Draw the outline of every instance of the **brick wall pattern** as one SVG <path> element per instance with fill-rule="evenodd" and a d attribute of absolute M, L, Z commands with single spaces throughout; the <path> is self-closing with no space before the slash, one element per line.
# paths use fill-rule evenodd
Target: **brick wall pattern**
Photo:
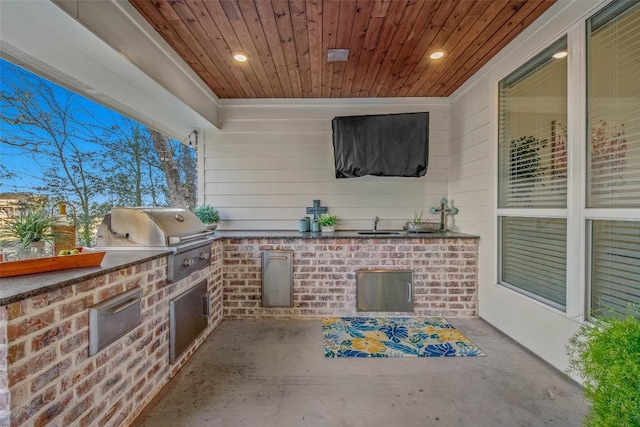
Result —
<path fill-rule="evenodd" d="M 130 424 L 140 412 L 188 359 L 222 319 L 222 243 L 216 240 L 213 244 L 212 266 L 174 284 L 166 284 L 166 257 L 116 271 L 100 277 L 14 303 L 0 309 L 0 356 L 0 370 L 10 395 L 0 394 L 0 425 L 23 426 L 120 426 Z M 138 287 L 142 290 L 141 311 L 142 324 L 93 356 L 89 358 L 88 308 L 115 295 Z M 211 296 L 209 327 L 196 341 L 172 366 L 169 362 L 169 301 L 204 279 L 208 279 L 208 290 Z"/>
<path fill-rule="evenodd" d="M 320 318 L 324 316 L 379 315 L 473 317 L 477 316 L 477 254 L 478 240 L 473 238 L 439 239 L 415 239 L 382 238 L 352 239 L 347 238 L 325 239 L 226 239 L 224 246 L 223 286 L 224 318 Z M 357 313 L 356 308 L 356 272 L 360 269 L 413 269 L 414 313 Z M 293 308 L 265 308 L 261 306 L 261 252 L 271 250 L 294 250 L 293 273 Z"/>

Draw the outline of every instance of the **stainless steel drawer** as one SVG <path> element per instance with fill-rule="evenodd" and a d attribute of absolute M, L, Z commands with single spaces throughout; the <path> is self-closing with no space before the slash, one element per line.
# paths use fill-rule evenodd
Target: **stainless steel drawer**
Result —
<path fill-rule="evenodd" d="M 293 299 L 293 251 L 264 251 L 262 254 L 262 307 L 292 307 Z"/>
<path fill-rule="evenodd" d="M 357 270 L 356 291 L 357 311 L 368 311 L 393 312 L 402 311 L 409 312 L 413 311 L 412 284 L 412 270 Z"/>
<path fill-rule="evenodd" d="M 137 326 L 141 324 L 141 307 L 140 303 L 141 291 L 139 288 L 118 295 L 89 308 L 89 355 L 93 355 L 113 342 Z"/>

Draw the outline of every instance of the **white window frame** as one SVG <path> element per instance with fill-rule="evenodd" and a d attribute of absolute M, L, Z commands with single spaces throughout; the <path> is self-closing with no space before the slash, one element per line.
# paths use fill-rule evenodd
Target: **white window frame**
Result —
<path fill-rule="evenodd" d="M 568 209 L 564 208 L 498 208 L 499 192 L 499 153 L 500 147 L 498 138 L 499 132 L 496 126 L 495 162 L 496 166 L 494 179 L 496 184 L 495 189 L 496 239 L 496 255 L 497 267 L 496 271 L 497 285 L 512 292 L 522 295 L 543 306 L 564 315 L 569 313 L 569 288 L 568 284 L 569 270 L 569 239 L 567 239 L 566 294 L 565 308 L 554 302 L 509 283 L 502 281 L 502 229 L 501 218 L 505 217 L 538 218 L 544 218 L 563 219 L 567 220 L 567 230 L 569 230 Z M 550 38 L 547 42 L 497 78 L 494 83 L 496 106 L 496 123 L 499 127 L 500 107 L 500 82 L 505 78 L 523 66 L 544 50 L 566 35 L 567 39 L 567 47 L 571 50 L 571 40 L 567 32 L 562 32 Z M 567 166 L 567 196 L 569 195 L 569 176 L 572 164 L 568 160 Z M 569 55 L 567 59 L 567 72 L 569 77 L 572 64 L 571 51 L 569 50 Z M 569 114 L 570 110 L 568 104 L 567 117 L 567 129 L 571 129 L 572 124 Z M 567 101 L 570 105 L 570 81 L 568 77 Z M 570 146 L 569 139 L 566 146 Z M 567 206 L 569 206 L 569 201 L 567 197 Z M 568 131 L 568 137 L 572 133 Z M 568 151 L 568 159 L 570 159 Z"/>
<path fill-rule="evenodd" d="M 586 321 L 590 310 L 591 278 L 591 221 L 598 220 L 640 221 L 640 209 L 586 208 L 587 144 L 587 98 L 586 94 L 587 76 L 587 20 L 611 5 L 610 1 L 593 8 L 567 29 L 552 36 L 536 50 L 509 69 L 495 78 L 491 88 L 494 100 L 493 117 L 497 125 L 499 116 L 499 82 L 512 73 L 560 38 L 566 35 L 568 48 L 567 125 L 568 131 L 567 146 L 567 209 L 507 209 L 498 207 L 499 153 L 498 133 L 495 127 L 494 161 L 496 166 L 494 170 L 494 209 L 496 221 L 494 252 L 496 256 L 496 282 L 498 286 L 529 299 L 533 302 L 559 314 L 580 322 Z M 561 310 L 537 296 L 530 296 L 521 289 L 514 290 L 514 286 L 500 282 L 502 254 L 500 253 L 501 245 L 501 232 L 500 217 L 512 217 L 547 218 L 565 218 L 567 222 L 566 309 Z"/>

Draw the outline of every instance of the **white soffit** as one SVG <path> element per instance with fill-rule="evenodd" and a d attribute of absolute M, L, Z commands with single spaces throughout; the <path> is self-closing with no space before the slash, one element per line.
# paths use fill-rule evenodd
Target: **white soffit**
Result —
<path fill-rule="evenodd" d="M 28 1 L 2 0 L 0 4 L 0 54 L 6 59 L 143 123 L 179 140 L 184 140 L 193 129 L 213 129 L 217 126 L 218 100 L 213 93 L 200 87 L 186 73 L 173 79 L 186 79 L 187 83 L 176 84 L 174 89 L 182 87 L 192 99 L 197 98 L 201 109 L 206 106 L 206 111 L 199 113 L 129 61 L 126 57 L 112 48 L 55 4 L 47 0 Z M 156 70 L 169 69 L 174 74 L 176 65 L 165 58 L 158 58 Z M 126 28 L 109 22 L 119 28 L 123 38 L 138 31 L 136 37 L 140 37 L 140 29 L 133 24 Z M 102 3 L 118 6 L 117 2 L 87 2 Z"/>

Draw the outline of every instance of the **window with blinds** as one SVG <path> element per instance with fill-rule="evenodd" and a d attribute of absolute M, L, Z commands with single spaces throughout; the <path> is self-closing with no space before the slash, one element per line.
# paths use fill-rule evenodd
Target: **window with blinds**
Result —
<path fill-rule="evenodd" d="M 566 219 L 502 217 L 502 245 L 501 279 L 504 285 L 515 288 L 534 298 L 560 309 L 565 309 L 566 303 Z"/>
<path fill-rule="evenodd" d="M 571 118 L 578 123 L 580 113 L 586 116 L 585 139 L 570 151 L 581 153 L 577 158 L 567 159 L 567 37 L 560 39 L 499 82 L 498 157 L 499 283 L 552 306 L 579 315 L 580 306 L 590 309 L 590 315 L 600 317 L 631 313 L 629 306 L 640 304 L 640 219 L 637 215 L 640 202 L 640 1 L 615 0 L 586 21 L 586 70 L 580 70 L 586 77 L 586 106 L 576 92 L 572 90 L 572 105 L 586 107 L 583 113 L 574 108 Z M 586 171 L 585 194 L 567 193 L 581 191 L 582 185 L 566 186 L 569 162 Z M 583 293 L 579 279 L 585 270 L 589 272 L 588 297 Z M 585 200 L 581 207 L 567 205 L 567 200 Z M 567 256 L 580 259 L 567 269 Z M 576 243 L 584 238 L 588 246 L 585 252 Z M 576 50 L 584 45 L 573 38 Z M 567 236 L 567 224 L 574 235 Z M 569 279 L 571 294 L 566 288 Z"/>
<path fill-rule="evenodd" d="M 630 304 L 640 304 L 640 222 L 610 221 L 592 221 L 592 280 L 591 303 L 592 313 L 599 317 L 608 317 L 618 315 L 628 315 L 630 311 Z"/>
<path fill-rule="evenodd" d="M 562 209 L 567 207 L 567 38 L 563 37 L 548 47 L 499 83 L 498 175 L 498 206 L 500 210 L 500 284 L 562 310 L 566 309 L 566 238 L 567 222 L 565 218 L 536 218 L 536 209 Z M 509 209 L 519 209 L 518 217 L 511 217 Z M 523 208 L 531 215 L 522 217 Z"/>
<path fill-rule="evenodd" d="M 587 206 L 593 208 L 640 208 L 640 79 L 640 2 L 618 1 L 590 19 L 587 24 L 588 66 L 588 80 L 587 95 L 590 138 L 587 151 L 588 159 Z"/>
<path fill-rule="evenodd" d="M 587 216 L 591 207 L 605 210 L 591 224 L 590 268 L 591 272 L 590 294 L 591 316 L 606 317 L 631 314 L 631 304 L 640 304 L 640 218 L 629 217 L 625 220 L 607 220 L 607 216 L 629 211 L 624 209 L 640 208 L 640 79 L 640 1 L 616 1 L 587 21 L 587 115 L 590 137 L 587 142 Z"/>
<path fill-rule="evenodd" d="M 567 38 L 563 37 L 513 73 L 501 81 L 499 87 L 499 208 L 566 208 L 567 173 Z"/>

